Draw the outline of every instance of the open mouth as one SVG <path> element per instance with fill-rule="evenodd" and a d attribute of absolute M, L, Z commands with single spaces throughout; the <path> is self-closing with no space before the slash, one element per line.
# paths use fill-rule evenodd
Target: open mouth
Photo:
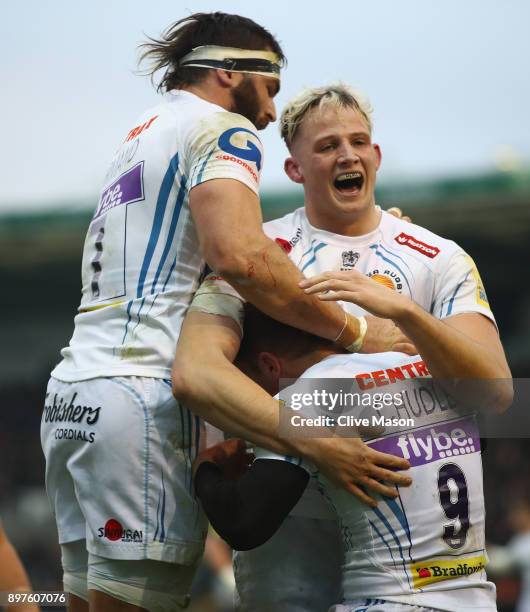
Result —
<path fill-rule="evenodd" d="M 337 190 L 344 193 L 351 193 L 360 191 L 364 183 L 364 178 L 360 172 L 351 172 L 338 175 L 334 181 L 334 185 Z"/>

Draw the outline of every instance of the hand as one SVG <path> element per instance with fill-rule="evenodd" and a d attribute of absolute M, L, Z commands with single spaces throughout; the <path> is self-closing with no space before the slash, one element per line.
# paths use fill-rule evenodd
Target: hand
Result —
<path fill-rule="evenodd" d="M 403 211 L 398 207 L 390 207 L 386 212 L 402 220 L 410 223 L 411 221 L 411 217 L 404 215 L 403 216 Z"/>
<path fill-rule="evenodd" d="M 231 480 L 236 480 L 244 474 L 255 458 L 253 454 L 248 452 L 244 441 L 240 439 L 230 439 L 205 450 L 198 455 L 193 464 L 193 475 L 203 462 L 212 462 L 223 469 L 224 476 Z"/>
<path fill-rule="evenodd" d="M 367 331 L 361 348 L 359 352 L 367 354 L 392 351 L 405 353 L 409 355 L 414 355 L 418 354 L 418 350 L 406 335 L 389 319 L 385 319 L 368 315 L 366 316 L 367 326 Z"/>
<path fill-rule="evenodd" d="M 398 321 L 407 315 L 414 303 L 408 298 L 355 270 L 349 271 L 329 271 L 301 281 L 298 285 L 308 294 L 319 294 L 318 298 L 323 301 L 347 301 L 360 306 L 375 316 Z"/>
<path fill-rule="evenodd" d="M 412 480 L 408 475 L 393 471 L 410 469 L 410 465 L 407 460 L 371 449 L 359 438 L 348 438 L 332 437 L 328 438 L 311 439 L 312 447 L 304 451 L 319 468 L 321 472 L 338 485 L 351 493 L 361 501 L 375 508 L 378 502 L 372 495 L 377 494 L 392 498 L 398 497 L 396 486 L 410 486 Z"/>

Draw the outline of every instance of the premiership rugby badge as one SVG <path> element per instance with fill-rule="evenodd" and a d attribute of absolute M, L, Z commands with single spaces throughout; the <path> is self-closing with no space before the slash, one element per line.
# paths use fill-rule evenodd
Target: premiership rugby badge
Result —
<path fill-rule="evenodd" d="M 354 268 L 359 259 L 360 255 L 358 252 L 350 251 L 342 251 L 342 265 L 341 270 L 345 271 Z"/>

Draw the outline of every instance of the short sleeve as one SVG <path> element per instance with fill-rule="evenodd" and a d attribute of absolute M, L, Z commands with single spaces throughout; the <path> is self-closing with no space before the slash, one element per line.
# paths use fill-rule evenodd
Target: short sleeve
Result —
<path fill-rule="evenodd" d="M 463 313 L 476 312 L 484 315 L 495 323 L 494 317 L 491 311 L 485 290 L 478 270 L 472 258 L 460 249 L 453 255 L 436 281 L 435 290 L 435 298 L 430 312 L 438 318 L 443 319 L 450 316 Z"/>
<path fill-rule="evenodd" d="M 263 146 L 252 123 L 240 115 L 228 112 L 217 112 L 202 118 L 188 136 L 187 152 L 189 165 L 190 189 L 209 180 L 218 179 L 234 179 L 243 183 L 257 194 L 263 161 Z"/>

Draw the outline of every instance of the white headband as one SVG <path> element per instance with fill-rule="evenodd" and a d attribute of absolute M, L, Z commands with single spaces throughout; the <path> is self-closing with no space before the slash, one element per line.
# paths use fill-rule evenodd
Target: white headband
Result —
<path fill-rule="evenodd" d="M 265 74 L 273 78 L 280 78 L 280 69 L 284 63 L 274 51 L 251 50 L 211 45 L 207 45 L 195 48 L 179 61 L 179 66 L 186 67 L 216 68 L 230 71 L 261 75 Z"/>

